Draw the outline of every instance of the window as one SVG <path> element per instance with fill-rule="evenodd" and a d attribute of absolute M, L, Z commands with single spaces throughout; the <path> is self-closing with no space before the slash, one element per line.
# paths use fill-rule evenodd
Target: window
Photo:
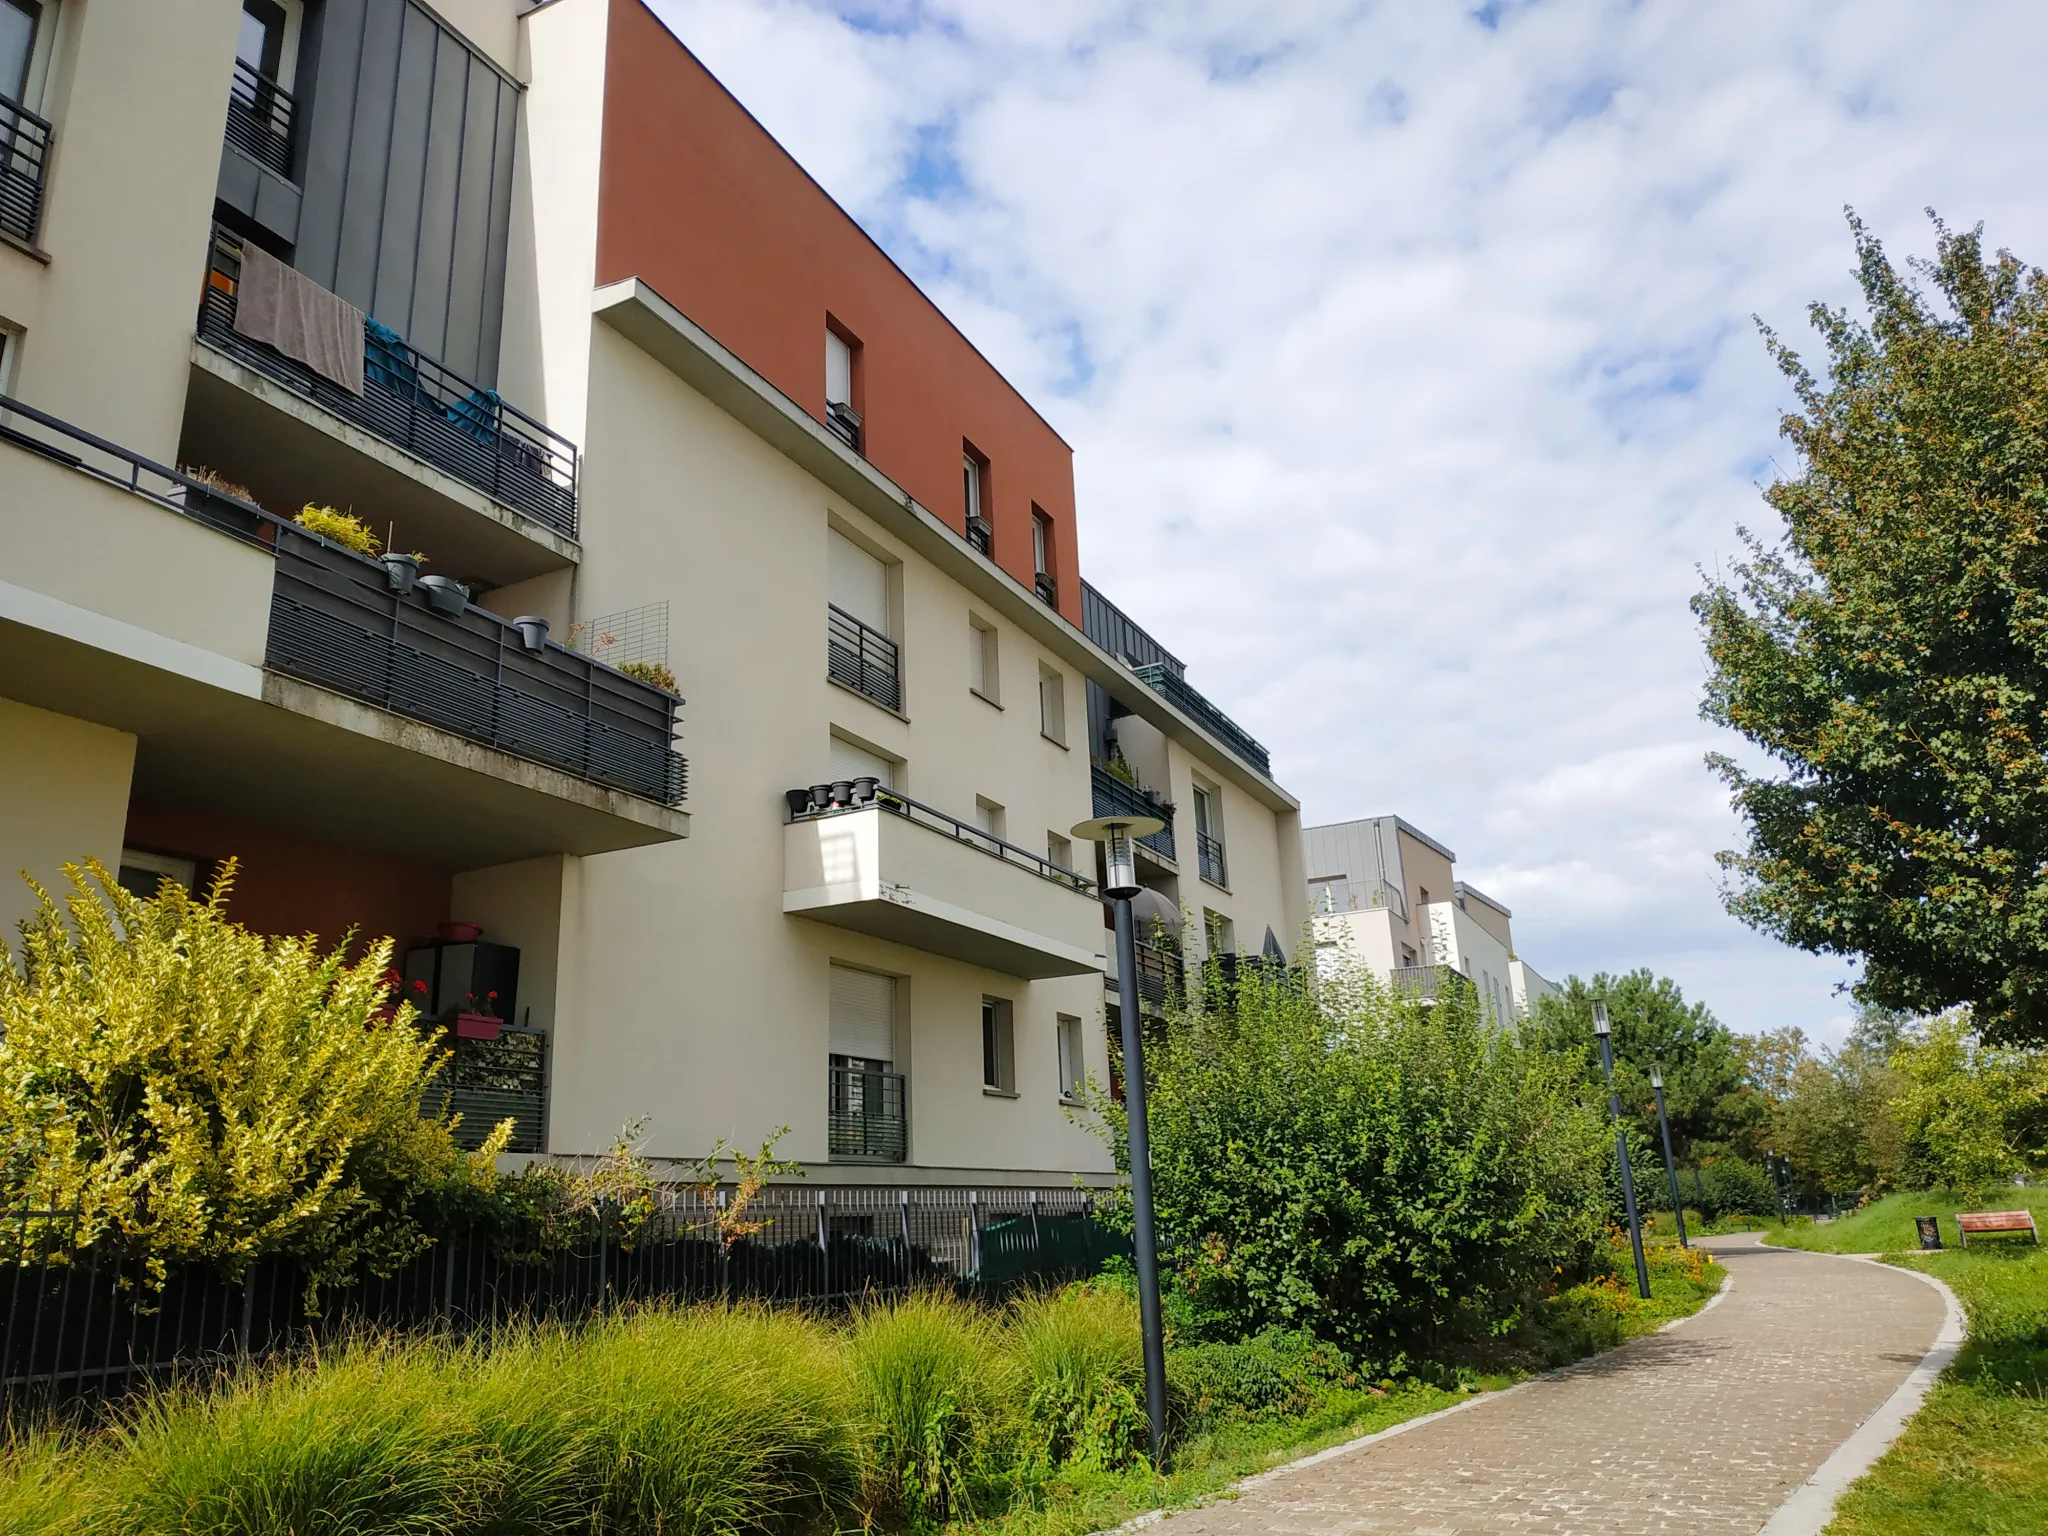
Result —
<path fill-rule="evenodd" d="M 27 89 L 41 9 L 35 0 L 0 0 L 0 95 L 18 104 L 27 104 Z"/>
<path fill-rule="evenodd" d="M 244 0 L 237 49 L 237 59 L 267 80 L 279 81 L 282 60 L 286 17 L 283 8 L 272 0 Z"/>
<path fill-rule="evenodd" d="M 1415 967 L 1418 962 L 1418 956 L 1416 950 L 1411 945 L 1403 944 L 1401 950 L 1401 964 L 1404 968 Z"/>
<path fill-rule="evenodd" d="M 1065 701 L 1064 676 L 1056 669 L 1040 664 L 1039 693 L 1042 735 L 1062 746 L 1066 745 Z"/>
<path fill-rule="evenodd" d="M 963 444 L 963 505 L 967 535 L 970 543 L 985 555 L 992 555 L 992 521 L 988 514 L 988 461 L 970 446 Z"/>
<path fill-rule="evenodd" d="M 987 701 L 1000 707 L 1000 674 L 997 632 L 993 624 L 970 615 L 969 624 L 970 690 Z"/>
<path fill-rule="evenodd" d="M 826 380 L 826 418 L 828 427 L 857 453 L 862 449 L 862 418 L 857 406 L 857 381 L 860 344 L 828 318 L 825 342 Z"/>
<path fill-rule="evenodd" d="M 1199 874 L 1201 878 L 1218 887 L 1227 887 L 1228 882 L 1218 790 L 1197 782 L 1193 787 Z"/>
<path fill-rule="evenodd" d="M 1210 955 L 1232 954 L 1236 952 L 1234 925 L 1230 918 L 1212 909 L 1205 908 L 1203 914 L 1204 931 L 1207 949 Z"/>
<path fill-rule="evenodd" d="M 1047 858 L 1050 863 L 1063 870 L 1073 870 L 1071 839 L 1048 830 L 1047 839 Z"/>
<path fill-rule="evenodd" d="M 864 777 L 874 777 L 882 788 L 897 788 L 896 775 L 899 766 L 895 761 L 872 752 L 837 735 L 832 735 L 829 742 L 828 773 L 831 781 L 850 781 Z"/>
<path fill-rule="evenodd" d="M 901 711 L 900 649 L 890 638 L 889 566 L 836 530 L 828 531 L 828 678 L 891 710 Z"/>
<path fill-rule="evenodd" d="M 1057 610 L 1058 604 L 1058 590 L 1053 557 L 1053 530 L 1051 518 L 1035 505 L 1032 509 L 1032 524 L 1035 590 L 1042 601 Z"/>
<path fill-rule="evenodd" d="M 198 880 L 197 861 L 189 858 L 170 856 L 124 847 L 120 857 L 117 882 L 140 899 L 152 899 L 167 881 L 181 885 L 188 891 L 196 891 Z"/>
<path fill-rule="evenodd" d="M 1001 839 L 1006 837 L 1006 815 L 1004 806 L 981 796 L 975 798 L 976 824 L 993 837 Z"/>
<path fill-rule="evenodd" d="M 829 1020 L 829 1049 L 835 1064 L 887 1071 L 893 1063 L 897 981 L 893 977 L 835 964 L 830 967 Z"/>
<path fill-rule="evenodd" d="M 834 964 L 830 968 L 828 1041 L 829 1085 L 828 1152 L 836 1158 L 902 1162 L 907 1154 L 907 1123 L 903 1076 L 894 1071 L 894 1045 L 900 986 L 894 977 Z"/>
<path fill-rule="evenodd" d="M 1072 1101 L 1080 1097 L 1086 1082 L 1086 1067 L 1083 1052 L 1082 1020 L 1075 1016 L 1060 1013 L 1057 1017 L 1058 1080 L 1061 1099 Z"/>
<path fill-rule="evenodd" d="M 1012 1003 L 1007 999 L 984 997 L 982 1001 L 982 1030 L 985 1092 L 1015 1096 L 1014 1050 L 1014 1019 Z"/>

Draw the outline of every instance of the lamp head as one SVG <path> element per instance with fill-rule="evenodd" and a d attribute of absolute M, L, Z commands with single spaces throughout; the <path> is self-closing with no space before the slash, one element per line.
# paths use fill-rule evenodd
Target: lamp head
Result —
<path fill-rule="evenodd" d="M 1096 818 L 1077 824 L 1070 831 L 1075 838 L 1104 844 L 1106 876 L 1101 894 L 1112 900 L 1129 899 L 1143 889 L 1135 870 L 1134 839 L 1161 830 L 1165 824 L 1161 819 L 1147 817 Z"/>
<path fill-rule="evenodd" d="M 1595 1000 L 1592 1005 L 1594 1034 L 1600 1038 L 1610 1035 L 1611 1028 L 1608 1010 L 1604 1000 Z"/>
<path fill-rule="evenodd" d="M 1653 1089 L 1662 1089 L 1664 1085 L 1660 1066 L 1653 1063 L 1650 1069 L 1650 1079 Z"/>

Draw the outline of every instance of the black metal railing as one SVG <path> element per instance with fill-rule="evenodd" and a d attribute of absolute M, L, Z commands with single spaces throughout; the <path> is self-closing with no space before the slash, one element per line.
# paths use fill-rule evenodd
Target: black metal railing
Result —
<path fill-rule="evenodd" d="M 288 524 L 275 531 L 277 567 L 266 661 L 268 667 L 516 755 L 664 804 L 681 804 L 686 792 L 686 763 L 673 749 L 678 698 L 552 641 L 528 650 L 520 630 L 504 619 L 472 605 L 455 615 L 432 608 L 423 585 L 401 592 L 388 569 Z"/>
<path fill-rule="evenodd" d="M 1040 571 L 1034 575 L 1034 590 L 1039 599 L 1048 606 L 1056 610 L 1060 607 L 1056 579 L 1048 572 Z"/>
<path fill-rule="evenodd" d="M 831 1158 L 902 1163 L 907 1157 L 907 1084 L 903 1074 L 862 1068 L 834 1067 L 830 1069 L 830 1103 L 828 1121 L 828 1150 Z"/>
<path fill-rule="evenodd" d="M 892 710 L 901 710 L 900 650 L 897 643 L 838 606 L 828 604 L 828 678 Z"/>
<path fill-rule="evenodd" d="M 967 540 L 974 549 L 985 556 L 992 558 L 993 526 L 989 519 L 976 515 L 970 515 L 967 520 Z"/>
<path fill-rule="evenodd" d="M 290 92 L 243 60 L 237 59 L 232 83 L 225 137 L 227 142 L 279 176 L 289 180 L 292 174 L 292 137 L 295 106 Z"/>
<path fill-rule="evenodd" d="M 1172 805 L 1153 792 L 1130 784 L 1099 765 L 1091 765 L 1093 815 L 1098 818 L 1122 815 L 1151 817 L 1164 820 L 1166 824 L 1162 830 L 1138 839 L 1142 845 L 1170 861 L 1176 858 Z"/>
<path fill-rule="evenodd" d="M 235 331 L 236 296 L 240 279 L 242 240 L 217 225 L 198 322 L 199 337 L 208 345 L 315 402 L 329 412 L 377 436 L 570 538 L 577 537 L 578 455 L 575 444 L 413 348 L 373 318 L 365 320 L 364 393 L 358 396 L 272 348 Z"/>
<path fill-rule="evenodd" d="M 429 1108 L 437 1111 L 444 1100 L 447 1112 L 462 1116 L 455 1134 L 459 1144 L 472 1149 L 479 1146 L 499 1123 L 510 1117 L 515 1124 L 507 1152 L 536 1153 L 547 1151 L 545 1125 L 547 1057 L 546 1031 L 500 1024 L 495 1038 L 476 1038 L 457 1033 L 448 1040 L 450 1061 L 429 1092 Z"/>
<path fill-rule="evenodd" d="M 442 1230 L 420 1255 L 386 1275 L 362 1272 L 345 1285 L 320 1288 L 312 1312 L 304 1268 L 293 1259 L 262 1259 L 233 1281 L 206 1264 L 175 1265 L 154 1282 L 135 1260 L 96 1246 L 78 1247 L 75 1212 L 0 1211 L 0 1403 L 26 1406 L 70 1399 L 111 1400 L 169 1375 L 294 1354 L 360 1332 L 478 1334 L 521 1321 L 573 1324 L 632 1304 L 749 1299 L 772 1305 L 834 1306 L 941 1285 L 994 1300 L 1025 1284 L 1085 1277 L 1131 1248 L 1098 1218 L 1094 1196 L 1081 1190 L 776 1186 L 755 1193 L 735 1234 L 733 1192 L 668 1191 L 646 1223 L 627 1228 L 610 1205 L 582 1216 L 564 1244 L 536 1231 Z"/>
<path fill-rule="evenodd" d="M 896 815 L 1004 862 L 1016 865 L 1040 877 L 1084 895 L 1096 895 L 1095 881 L 961 819 L 886 788 L 875 787 L 871 779 L 823 784 L 786 791 L 790 821 L 808 821 L 873 809 Z"/>
<path fill-rule="evenodd" d="M 1154 1013 L 1163 1012 L 1171 1002 L 1183 996 L 1185 991 L 1185 962 L 1178 951 L 1166 945 L 1140 939 L 1135 944 L 1137 990 L 1141 1007 Z M 1119 978 L 1105 974 L 1105 991 L 1112 999 L 1120 993 Z"/>
<path fill-rule="evenodd" d="M 0 94 L 0 231 L 31 244 L 37 237 L 49 156 L 51 123 Z"/>
<path fill-rule="evenodd" d="M 1201 878 L 1221 887 L 1228 887 L 1228 877 L 1224 846 L 1220 840 L 1208 834 L 1197 831 L 1196 836 L 1198 855 L 1198 867 Z"/>
<path fill-rule="evenodd" d="M 1454 966 L 1443 964 L 1423 964 L 1393 968 L 1389 974 L 1389 983 L 1392 990 L 1421 999 L 1427 1005 L 1446 997 L 1457 995 L 1473 986 L 1470 979 Z"/>
<path fill-rule="evenodd" d="M 1210 732 L 1224 747 L 1263 775 L 1270 776 L 1270 760 L 1268 750 L 1220 711 L 1178 674 L 1161 663 L 1134 667 L 1135 675 Z"/>
<path fill-rule="evenodd" d="M 845 403 L 834 402 L 827 405 L 826 424 L 829 430 L 851 450 L 857 454 L 862 452 L 863 424 L 861 416 Z"/>

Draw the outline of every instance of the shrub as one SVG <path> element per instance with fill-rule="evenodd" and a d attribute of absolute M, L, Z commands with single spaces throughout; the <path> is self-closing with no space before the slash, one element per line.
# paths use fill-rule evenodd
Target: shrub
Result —
<path fill-rule="evenodd" d="M 1159 1221 L 1192 1340 L 1244 1337 L 1270 1327 L 1304 1328 L 1392 1371 L 1411 1351 L 1506 1328 L 1533 1287 L 1579 1262 L 1599 1240 L 1607 1218 L 1603 1171 L 1610 1144 L 1598 1115 L 1580 1100 L 1575 1067 L 1481 1021 L 1475 997 L 1449 996 L 1427 1009 L 1360 974 L 1318 987 L 1316 993 L 1251 972 L 1215 1006 L 1176 1009 L 1151 1060 L 1153 1157 Z M 1103 1106 L 1122 1158 L 1122 1107 Z"/>
<path fill-rule="evenodd" d="M 1739 1217 L 1774 1217 L 1779 1209 L 1778 1193 L 1770 1174 L 1762 1168 L 1739 1157 L 1724 1156 L 1699 1169 L 1698 1185 L 1702 1213 L 1709 1222 Z"/>
<path fill-rule="evenodd" d="M 1016 1376 L 997 1322 L 983 1310 L 936 1290 L 866 1307 L 852 1321 L 848 1347 L 872 1450 L 871 1495 L 878 1507 L 917 1519 L 942 1520 L 969 1507 L 975 1491 L 1002 1469 L 999 1447 L 1016 1422 Z"/>
<path fill-rule="evenodd" d="M 1026 1405 L 1034 1458 L 1047 1465 L 1064 1463 L 1112 1470 L 1129 1464 L 1146 1452 L 1149 1431 L 1145 1408 L 1143 1351 L 1139 1312 L 1133 1299 L 1115 1287 L 1083 1284 L 1021 1299 L 1013 1307 L 1009 1332 L 1029 1390 Z"/>
<path fill-rule="evenodd" d="M 629 661 L 618 665 L 618 671 L 672 694 L 678 693 L 678 682 L 673 672 L 666 664 L 646 661 Z"/>
<path fill-rule="evenodd" d="M 366 523 L 352 514 L 341 512 L 331 507 L 307 503 L 293 519 L 298 526 L 366 557 L 375 558 L 381 547 L 381 542 Z"/>
<path fill-rule="evenodd" d="M 1166 1356 L 1169 1396 L 1175 1419 L 1188 1431 L 1207 1429 L 1231 1420 L 1297 1416 L 1308 1412 L 1333 1389 L 1357 1387 L 1358 1378 L 1341 1350 L 1305 1331 L 1270 1328 L 1242 1342 L 1197 1344 L 1172 1350 Z"/>
<path fill-rule="evenodd" d="M 202 901 L 169 881 L 148 901 L 132 896 L 100 865 L 69 867 L 68 921 L 40 885 L 38 915 L 24 926 L 23 957 L 0 965 L 0 1209 L 77 1210 L 76 1244 L 105 1243 L 160 1281 L 170 1263 L 206 1260 L 234 1277 L 268 1254 L 297 1255 L 313 1283 L 342 1278 L 361 1265 L 388 1270 L 427 1244 L 421 1217 L 453 1189 L 486 1181 L 503 1133 L 469 1156 L 456 1149 L 447 1124 L 420 1117 L 420 1102 L 442 1059 L 437 1045 L 413 1026 L 411 1009 L 387 1010 L 388 939 L 351 967 L 339 948 L 322 955 L 311 939 L 264 939 L 225 919 L 231 862 Z"/>

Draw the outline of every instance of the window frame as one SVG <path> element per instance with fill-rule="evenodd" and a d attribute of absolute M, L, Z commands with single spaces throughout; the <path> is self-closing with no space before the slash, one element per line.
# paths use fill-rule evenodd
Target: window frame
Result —
<path fill-rule="evenodd" d="M 1085 1038 L 1082 1019 L 1076 1015 L 1061 1013 L 1056 1015 L 1055 1037 L 1060 1101 L 1071 1105 L 1082 1102 L 1088 1076 L 1085 1055 Z"/>
<path fill-rule="evenodd" d="M 982 1091 L 987 1096 L 1018 1098 L 1015 1068 L 1015 1011 L 1013 1000 L 985 994 L 982 998 L 983 1076 Z"/>
<path fill-rule="evenodd" d="M 1065 750 L 1068 746 L 1065 673 L 1041 660 L 1039 667 L 1040 736 Z"/>
<path fill-rule="evenodd" d="M 969 692 L 998 709 L 1002 709 L 1000 679 L 1000 641 L 996 625 L 969 612 L 970 652 Z"/>

